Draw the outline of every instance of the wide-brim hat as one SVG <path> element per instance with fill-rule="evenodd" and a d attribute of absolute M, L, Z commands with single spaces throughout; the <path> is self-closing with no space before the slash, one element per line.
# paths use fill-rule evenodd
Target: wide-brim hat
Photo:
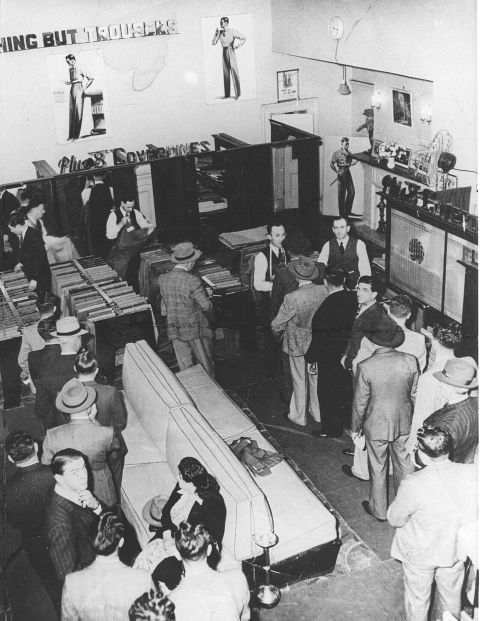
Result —
<path fill-rule="evenodd" d="M 144 506 L 142 510 L 142 516 L 145 521 L 149 524 L 153 526 L 161 527 L 162 525 L 161 518 L 162 514 L 162 510 L 166 502 L 165 498 L 161 496 L 155 496 L 148 501 Z"/>
<path fill-rule="evenodd" d="M 319 271 L 318 266 L 316 262 L 310 259 L 303 257 L 299 258 L 301 259 L 291 261 L 287 266 L 287 268 L 297 279 L 302 280 L 307 280 L 312 281 L 317 279 L 319 275 Z"/>
<path fill-rule="evenodd" d="M 66 383 L 58 394 L 55 401 L 56 408 L 60 411 L 68 414 L 72 414 L 85 411 L 94 403 L 97 397 L 95 389 L 86 385 L 75 378 L 73 378 Z"/>
<path fill-rule="evenodd" d="M 202 252 L 194 247 L 194 245 L 190 242 L 183 242 L 178 244 L 173 248 L 173 252 L 170 256 L 170 260 L 175 263 L 183 263 L 197 260 L 201 256 Z"/>
<path fill-rule="evenodd" d="M 386 315 L 385 315 L 375 327 L 375 328 L 367 333 L 368 339 L 377 346 L 385 347 L 396 348 L 403 344 L 405 338 L 405 334 L 401 327 Z"/>
<path fill-rule="evenodd" d="M 285 245 L 286 249 L 296 254 L 301 254 L 308 251 L 311 246 L 310 240 L 306 237 L 300 229 L 294 228 L 291 232 L 287 233 L 284 245 Z"/>
<path fill-rule="evenodd" d="M 439 372 L 434 372 L 433 376 L 439 381 L 452 386 L 460 388 L 476 388 L 478 385 L 478 379 L 476 370 L 473 365 L 467 361 L 460 359 L 452 358 L 447 361 L 443 370 Z"/>
<path fill-rule="evenodd" d="M 76 336 L 80 336 L 89 332 L 81 327 L 77 317 L 69 316 L 59 319 L 56 323 L 56 330 L 51 332 L 52 336 L 63 337 Z"/>

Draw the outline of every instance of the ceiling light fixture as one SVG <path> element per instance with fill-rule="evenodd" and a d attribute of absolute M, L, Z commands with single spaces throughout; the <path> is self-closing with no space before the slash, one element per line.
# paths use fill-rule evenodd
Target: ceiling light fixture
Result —
<path fill-rule="evenodd" d="M 351 90 L 346 80 L 346 66 L 343 66 L 343 78 L 341 83 L 338 89 L 338 92 L 342 95 L 349 95 L 351 94 Z"/>

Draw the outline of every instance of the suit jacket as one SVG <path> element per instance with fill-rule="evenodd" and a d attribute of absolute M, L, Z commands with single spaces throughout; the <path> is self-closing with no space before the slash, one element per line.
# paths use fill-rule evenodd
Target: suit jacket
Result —
<path fill-rule="evenodd" d="M 71 573 L 66 576 L 62 597 L 62 621 L 118 621 L 128 619 L 128 611 L 135 600 L 144 593 L 149 591 L 152 586 L 152 581 L 149 573 L 140 569 L 134 569 L 125 565 L 115 556 L 104 556 L 98 555 L 91 565 L 82 570 Z"/>
<path fill-rule="evenodd" d="M 359 432 L 362 428 L 365 436 L 372 440 L 392 441 L 403 435 L 408 434 L 410 430 L 414 400 L 416 393 L 418 378 L 418 366 L 416 358 L 409 354 L 398 352 L 391 348 L 381 348 L 377 349 L 371 357 L 359 364 L 355 380 L 352 416 L 352 432 Z"/>
<path fill-rule="evenodd" d="M 48 292 L 51 288 L 51 273 L 44 242 L 41 233 L 31 227 L 27 227 L 21 246 L 18 253 L 18 260 L 22 264 L 24 273 L 28 280 L 36 280 L 38 288 Z"/>
<path fill-rule="evenodd" d="M 24 542 L 34 538 L 43 536 L 44 523 L 46 507 L 54 488 L 55 480 L 49 467 L 39 463 L 22 468 L 16 468 L 16 472 L 7 480 L 6 495 L 6 514 L 8 522 L 15 528 L 20 530 Z"/>
<path fill-rule="evenodd" d="M 98 384 L 94 381 L 83 382 L 86 386 L 90 386 L 94 388 L 97 394 L 97 401 L 96 399 L 97 411 L 96 420 L 100 425 L 113 428 L 115 437 L 118 441 L 119 449 L 122 455 L 126 455 L 128 451 L 125 441 L 121 432 L 124 430 L 127 424 L 127 413 L 124 401 L 121 392 L 114 387 L 102 384 Z"/>
<path fill-rule="evenodd" d="M 285 265 L 279 265 L 276 271 L 272 287 L 270 299 L 270 321 L 272 321 L 277 315 L 283 302 L 285 295 L 299 288 L 298 282 L 294 275 L 287 269 Z M 298 261 L 298 259 L 293 259 L 289 262 Z"/>
<path fill-rule="evenodd" d="M 457 552 L 457 535 L 459 528 L 476 520 L 478 513 L 477 507 L 478 481 L 477 467 L 473 465 L 456 464 L 447 460 L 430 465 L 406 477 L 401 483 L 395 499 L 388 509 L 387 517 L 391 525 L 397 527 L 392 545 L 391 553 L 394 558 L 420 567 L 450 567 L 459 560 Z"/>
<path fill-rule="evenodd" d="M 165 306 L 167 319 L 167 334 L 169 339 L 173 340 L 188 341 L 204 337 L 213 338 L 213 330 L 211 326 L 212 306 L 199 277 L 181 268 L 173 268 L 170 272 L 161 275 L 158 280 L 162 302 Z"/>
<path fill-rule="evenodd" d="M 330 294 L 320 306 L 312 319 L 312 341 L 305 357 L 308 362 L 317 362 L 322 366 L 340 364 L 340 360 L 350 339 L 352 327 L 358 304 L 356 294 L 352 292 L 343 290 Z"/>
<path fill-rule="evenodd" d="M 82 507 L 54 492 L 53 493 L 46 510 L 45 527 L 45 535 L 48 543 L 50 555 L 53 563 L 58 581 L 63 583 L 67 574 L 84 568 L 91 564 L 95 558 L 95 553 L 89 533 L 98 524 L 98 517 L 90 509 Z"/>
<path fill-rule="evenodd" d="M 65 417 L 56 411 L 55 404 L 55 400 L 58 393 L 66 382 L 76 376 L 74 368 L 76 354 L 61 355 L 61 350 L 60 346 L 48 345 L 43 350 L 36 355 L 32 352 L 29 356 L 29 367 L 32 360 L 34 361 L 34 373 L 38 372 L 36 387 L 37 391 L 35 405 L 35 413 L 44 423 L 46 428 L 52 427 L 58 424 L 65 422 Z"/>
<path fill-rule="evenodd" d="M 195 525 L 199 523 L 203 523 L 210 534 L 220 546 L 224 535 L 226 514 L 226 509 L 223 497 L 219 494 L 212 492 L 206 492 L 202 497 L 202 504 L 195 502 L 188 517 L 188 522 Z M 173 535 L 177 529 L 176 525 L 172 521 L 170 516 L 171 508 L 181 499 L 180 488 L 177 484 L 163 508 L 161 520 L 162 526 L 159 530 L 159 534 L 171 529 Z"/>
<path fill-rule="evenodd" d="M 271 324 L 273 334 L 279 334 L 283 332 L 283 351 L 292 356 L 305 356 L 311 341 L 312 335 L 311 325 L 313 316 L 328 294 L 326 287 L 322 285 L 316 285 L 309 283 L 286 295 L 278 314 Z"/>
<path fill-rule="evenodd" d="M 93 476 L 93 491 L 96 497 L 108 506 L 117 503 L 117 497 L 112 475 L 107 460 L 107 455 L 112 449 L 114 433 L 112 427 L 104 427 L 91 422 L 88 418 L 71 422 L 48 430 L 43 443 L 42 463 L 50 464 L 55 453 L 66 448 L 74 448 L 87 456 L 89 465 Z"/>
<path fill-rule="evenodd" d="M 353 360 L 356 357 L 359 350 L 362 338 L 369 335 L 375 328 L 385 313 L 385 311 L 381 305 L 375 302 L 374 304 L 361 313 L 353 322 L 352 331 L 350 340 L 344 353 L 346 354 L 345 367 L 347 369 L 351 369 Z"/>
<path fill-rule="evenodd" d="M 453 444 L 453 458 L 455 462 L 462 463 L 473 463 L 479 439 L 478 402 L 478 397 L 470 397 L 460 402 L 445 406 L 441 409 L 435 412 L 426 419 L 424 424 L 435 425 L 445 430 L 452 436 Z"/>

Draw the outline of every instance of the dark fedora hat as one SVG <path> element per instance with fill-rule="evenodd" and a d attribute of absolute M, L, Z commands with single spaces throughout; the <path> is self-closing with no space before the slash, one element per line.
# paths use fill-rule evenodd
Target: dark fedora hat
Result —
<path fill-rule="evenodd" d="M 470 363 L 465 360 L 453 358 L 446 361 L 444 369 L 440 372 L 434 372 L 433 375 L 436 379 L 444 383 L 455 387 L 464 388 L 474 388 L 478 386 L 478 381 L 476 369 Z"/>
<path fill-rule="evenodd" d="M 173 252 L 170 256 L 170 260 L 175 263 L 184 263 L 197 260 L 201 256 L 202 252 L 194 247 L 193 242 L 183 242 L 178 244 L 173 248 Z"/>
<path fill-rule="evenodd" d="M 290 251 L 295 254 L 301 254 L 308 251 L 310 249 L 311 245 L 310 241 L 303 233 L 299 228 L 295 227 L 294 229 L 287 233 L 285 244 L 286 249 Z"/>
<path fill-rule="evenodd" d="M 405 334 L 401 327 L 391 319 L 385 315 L 373 330 L 367 334 L 367 336 L 371 342 L 378 346 L 393 348 L 396 348 L 403 344 L 405 338 Z"/>
<path fill-rule="evenodd" d="M 319 274 L 319 270 L 316 262 L 310 259 L 301 256 L 298 260 L 293 260 L 287 265 L 287 269 L 299 280 L 307 280 L 312 281 L 318 278 Z"/>
<path fill-rule="evenodd" d="M 67 382 L 57 396 L 55 404 L 57 409 L 62 412 L 69 414 L 72 414 L 85 411 L 95 402 L 97 394 L 94 388 L 87 386 L 75 378 L 73 378 Z"/>

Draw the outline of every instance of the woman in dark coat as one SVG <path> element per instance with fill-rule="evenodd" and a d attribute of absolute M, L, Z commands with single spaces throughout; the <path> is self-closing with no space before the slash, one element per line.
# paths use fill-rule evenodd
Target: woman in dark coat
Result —
<path fill-rule="evenodd" d="M 225 504 L 219 490 L 219 484 L 196 458 L 186 457 L 180 461 L 178 482 L 167 501 L 159 496 L 153 498 L 144 506 L 143 517 L 151 525 L 150 529 L 155 531 L 155 536 L 135 560 L 135 567 L 150 570 L 154 580 L 164 582 L 171 590 L 179 584 L 183 567 L 174 543 L 174 536 L 180 523 L 186 521 L 193 525 L 202 523 L 215 542 L 212 553 L 209 558 L 210 564 L 214 566 L 218 563 L 225 528 L 226 512 Z"/>

